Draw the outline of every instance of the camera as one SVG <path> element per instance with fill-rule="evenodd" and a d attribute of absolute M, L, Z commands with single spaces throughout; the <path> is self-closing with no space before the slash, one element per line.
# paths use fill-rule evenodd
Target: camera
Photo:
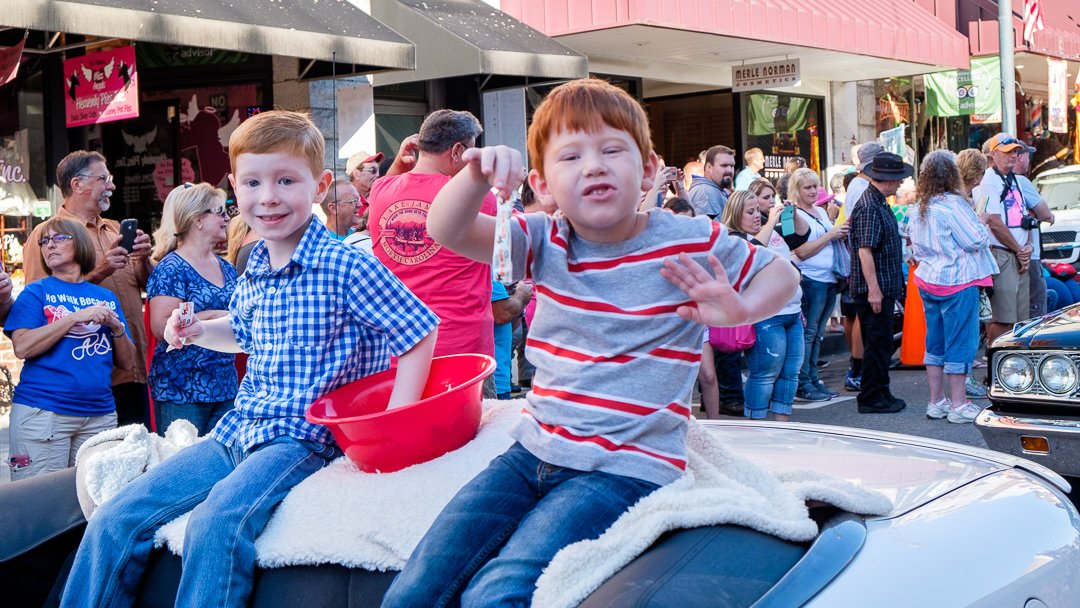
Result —
<path fill-rule="evenodd" d="M 1039 229 L 1040 221 L 1036 218 L 1029 216 L 1023 216 L 1021 219 L 1020 227 L 1025 230 L 1035 230 Z"/>

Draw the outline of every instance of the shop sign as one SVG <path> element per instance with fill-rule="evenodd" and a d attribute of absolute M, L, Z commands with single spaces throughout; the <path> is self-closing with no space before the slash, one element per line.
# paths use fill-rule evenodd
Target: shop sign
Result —
<path fill-rule="evenodd" d="M 33 205 L 37 198 L 29 183 L 29 130 L 23 129 L 0 139 L 0 214 L 9 215 L 29 215 Z"/>
<path fill-rule="evenodd" d="M 1064 134 L 1068 132 L 1068 95 L 1067 62 L 1063 60 L 1048 59 L 1048 99 L 1049 117 L 1047 123 L 1048 131 Z"/>
<path fill-rule="evenodd" d="M 732 92 L 739 92 L 798 85 L 801 80 L 800 60 L 796 58 L 782 61 L 734 66 L 732 70 Z"/>
<path fill-rule="evenodd" d="M 64 73 L 66 80 L 66 123 L 68 127 L 103 123 L 137 117 L 139 112 L 138 86 L 134 47 L 128 46 L 69 59 L 64 62 Z"/>

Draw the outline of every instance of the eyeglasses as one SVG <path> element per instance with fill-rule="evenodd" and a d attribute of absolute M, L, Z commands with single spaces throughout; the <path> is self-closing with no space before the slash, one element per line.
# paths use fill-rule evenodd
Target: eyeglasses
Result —
<path fill-rule="evenodd" d="M 211 209 L 205 209 L 202 213 L 208 215 L 212 214 L 216 214 L 227 220 L 230 216 L 228 210 L 225 206 Z"/>
<path fill-rule="evenodd" d="M 78 176 L 88 179 L 95 179 L 100 180 L 105 183 L 113 183 L 114 177 L 113 175 L 107 173 L 99 175 L 85 174 L 78 174 Z"/>
<path fill-rule="evenodd" d="M 43 248 L 47 246 L 50 242 L 54 242 L 58 245 L 71 240 L 75 237 L 65 234 L 55 234 L 50 236 L 44 236 L 38 240 L 38 245 Z"/>
<path fill-rule="evenodd" d="M 349 199 L 334 201 L 330 201 L 337 204 L 344 205 L 351 205 L 355 206 L 360 202 L 361 198 L 353 198 Z"/>
<path fill-rule="evenodd" d="M 376 166 L 372 166 L 370 167 L 366 167 L 356 168 L 355 172 L 372 174 L 373 175 L 377 175 L 380 169 Z"/>

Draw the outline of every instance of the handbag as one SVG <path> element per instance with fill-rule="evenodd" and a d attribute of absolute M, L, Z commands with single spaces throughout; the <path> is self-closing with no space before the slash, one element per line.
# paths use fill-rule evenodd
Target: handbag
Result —
<path fill-rule="evenodd" d="M 708 327 L 708 343 L 722 353 L 732 353 L 744 351 L 752 347 L 756 341 L 756 335 L 753 325 L 742 325 L 731 327 Z"/>

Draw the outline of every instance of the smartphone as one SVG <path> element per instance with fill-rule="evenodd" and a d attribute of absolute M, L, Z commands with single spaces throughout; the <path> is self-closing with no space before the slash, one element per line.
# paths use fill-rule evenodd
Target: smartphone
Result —
<path fill-rule="evenodd" d="M 795 209 L 794 205 L 785 205 L 785 207 L 781 214 L 780 220 L 781 226 L 781 234 L 784 236 L 789 236 L 795 233 L 795 224 L 794 217 Z"/>
<path fill-rule="evenodd" d="M 138 220 L 129 218 L 122 221 L 120 227 L 121 240 L 119 246 L 123 248 L 130 254 L 133 250 L 138 228 Z"/>

